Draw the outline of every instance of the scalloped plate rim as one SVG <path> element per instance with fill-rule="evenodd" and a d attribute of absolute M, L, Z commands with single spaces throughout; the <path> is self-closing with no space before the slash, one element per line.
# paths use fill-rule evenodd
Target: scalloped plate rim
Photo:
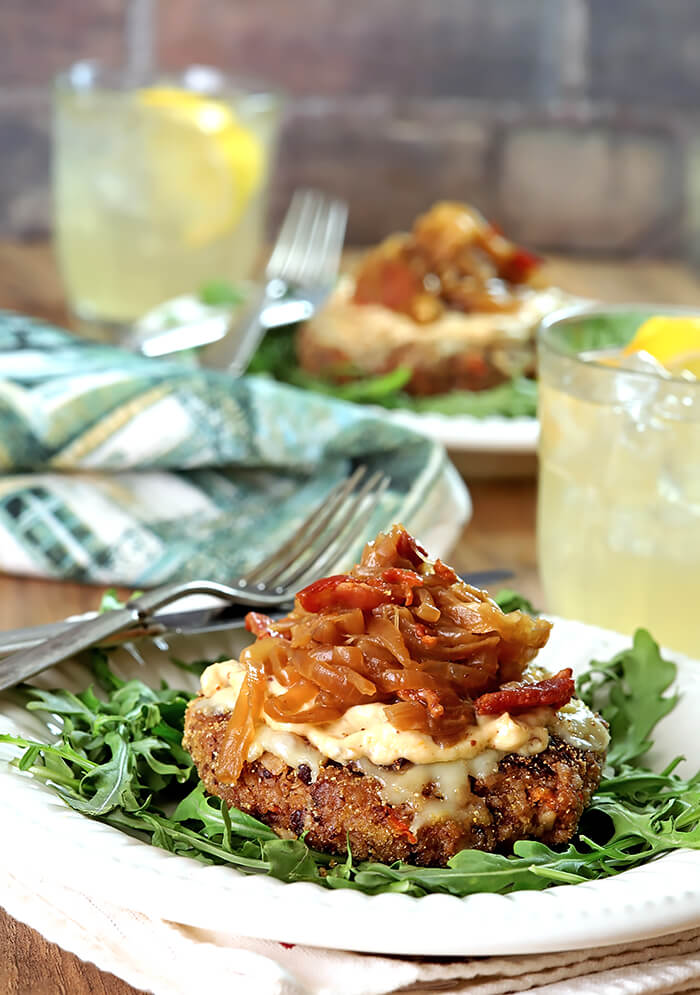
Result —
<path fill-rule="evenodd" d="M 700 924 L 700 852 L 683 850 L 609 879 L 554 887 L 541 892 L 520 891 L 509 895 L 476 894 L 462 899 L 442 894 L 418 899 L 396 894 L 369 896 L 350 890 L 329 891 L 309 883 L 286 884 L 264 876 L 247 876 L 229 868 L 207 866 L 145 844 L 68 809 L 49 789 L 1 764 L 0 814 L 5 830 L 3 857 L 29 886 L 40 887 L 40 880 L 86 889 L 93 898 L 125 903 L 145 914 L 205 928 L 220 928 L 224 920 L 232 932 L 266 939 L 387 954 L 418 954 L 432 956 L 502 955 L 578 949 L 644 939 Z M 567 646 L 582 659 L 570 661 L 581 670 L 583 656 L 612 653 L 629 639 L 581 623 L 557 620 L 549 647 L 555 656 Z M 670 653 L 679 662 L 678 685 L 684 696 L 672 722 L 664 720 L 664 736 L 674 751 L 692 726 L 692 717 L 700 703 L 700 664 Z M 68 663 L 66 683 L 75 682 L 80 665 Z M 194 655 L 205 643 L 200 636 L 189 643 Z M 47 829 L 51 831 L 52 849 L 45 848 Z M 159 676 L 173 666 L 163 659 Z"/>
<path fill-rule="evenodd" d="M 391 418 L 404 427 L 423 434 L 433 441 L 440 443 L 453 452 L 496 453 L 519 453 L 532 454 L 536 453 L 539 436 L 539 423 L 537 418 L 523 416 L 512 418 L 493 416 L 482 418 L 464 415 L 451 416 L 426 412 L 419 413 L 404 409 L 392 409 L 388 413 Z M 381 409 L 385 415 L 388 409 Z"/>

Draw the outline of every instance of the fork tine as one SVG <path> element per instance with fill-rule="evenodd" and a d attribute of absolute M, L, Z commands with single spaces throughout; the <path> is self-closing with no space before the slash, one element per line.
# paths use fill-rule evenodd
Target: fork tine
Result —
<path fill-rule="evenodd" d="M 292 197 L 281 225 L 266 267 L 267 275 L 279 272 L 286 257 L 298 226 L 305 191 L 297 190 Z"/>
<path fill-rule="evenodd" d="M 314 282 L 322 264 L 322 253 L 328 225 L 329 205 L 325 197 L 317 202 L 315 215 L 308 234 L 305 250 L 294 261 L 292 281 L 304 285 Z"/>
<path fill-rule="evenodd" d="M 364 532 L 368 521 L 373 513 L 391 482 L 391 477 L 384 476 L 374 493 L 370 494 L 362 511 L 362 518 L 348 534 L 339 536 L 335 542 L 322 552 L 317 560 L 312 563 L 306 573 L 292 581 L 287 581 L 288 585 L 294 583 L 295 588 L 299 590 L 319 577 L 324 575 L 328 568 L 341 557 Z"/>
<path fill-rule="evenodd" d="M 333 523 L 333 528 L 330 535 L 324 535 L 322 546 L 312 547 L 307 555 L 296 563 L 291 573 L 286 572 L 277 579 L 277 583 L 288 588 L 298 583 L 299 580 L 313 574 L 318 577 L 321 568 L 337 559 L 365 529 L 368 517 L 373 511 L 390 482 L 390 478 L 381 471 L 377 471 L 364 484 L 356 494 L 351 497 L 339 516 L 340 520 Z M 363 512 L 361 520 L 347 533 L 360 511 Z"/>
<path fill-rule="evenodd" d="M 365 531 L 367 522 L 377 506 L 390 483 L 389 476 L 378 473 L 373 476 L 379 478 L 375 491 L 366 487 L 364 495 L 357 495 L 357 500 L 350 509 L 325 546 L 316 550 L 315 555 L 308 557 L 302 572 L 299 568 L 294 575 L 285 578 L 284 583 L 286 587 L 293 587 L 295 592 L 314 580 L 325 574 Z"/>
<path fill-rule="evenodd" d="M 285 262 L 293 245 L 301 223 L 308 209 L 310 200 L 313 196 L 312 191 L 304 190 L 297 190 L 293 195 L 278 234 L 266 268 L 268 278 L 278 276 L 282 273 Z"/>
<path fill-rule="evenodd" d="M 318 213 L 323 201 L 322 195 L 315 191 L 306 190 L 300 192 L 296 209 L 294 214 L 295 226 L 293 231 L 288 230 L 286 240 L 283 244 L 284 252 L 280 251 L 275 261 L 275 271 L 272 270 L 272 257 L 266 272 L 268 276 L 276 277 L 288 282 L 295 282 L 300 259 L 305 257 L 308 251 L 310 236 L 313 230 Z"/>
<path fill-rule="evenodd" d="M 347 207 L 343 202 L 325 197 L 320 205 L 313 230 L 309 238 L 308 252 L 300 263 L 295 278 L 301 285 L 311 286 L 324 283 L 333 283 L 338 270 L 344 238 L 347 215 Z"/>
<path fill-rule="evenodd" d="M 326 198 L 318 193 L 310 202 L 303 224 L 299 227 L 296 240 L 290 252 L 284 268 L 284 279 L 290 283 L 303 284 L 307 281 L 305 275 L 309 266 L 313 266 L 318 250 L 318 244 L 319 237 L 325 229 L 325 216 L 327 211 Z"/>
<path fill-rule="evenodd" d="M 344 242 L 348 211 L 347 205 L 341 201 L 333 200 L 330 205 L 324 240 L 321 255 L 321 263 L 317 278 L 319 283 L 332 282 L 335 278 L 340 265 L 340 259 Z"/>
<path fill-rule="evenodd" d="M 292 233 L 286 228 L 286 236 L 278 251 L 274 250 L 267 271 L 268 278 L 279 278 L 288 283 L 309 286 L 333 281 L 338 271 L 343 243 L 347 218 L 347 204 L 316 191 L 303 191 L 292 214 L 297 229 Z"/>
<path fill-rule="evenodd" d="M 325 260 L 325 248 L 331 223 L 331 212 L 332 202 L 328 197 L 324 197 L 317 214 L 314 229 L 309 240 L 309 250 L 299 272 L 299 282 L 307 286 L 318 282 L 320 273 L 322 272 Z"/>
<path fill-rule="evenodd" d="M 289 568 L 303 551 L 327 526 L 352 490 L 362 479 L 366 471 L 365 466 L 359 466 L 350 477 L 336 485 L 320 504 L 316 506 L 289 540 L 239 580 L 244 582 L 246 587 L 250 586 L 267 587 L 274 585 L 278 576 Z"/>

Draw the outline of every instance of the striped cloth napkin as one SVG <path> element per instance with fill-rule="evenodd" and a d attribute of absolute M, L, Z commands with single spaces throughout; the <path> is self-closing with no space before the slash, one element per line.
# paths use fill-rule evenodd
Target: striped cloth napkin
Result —
<path fill-rule="evenodd" d="M 467 514 L 468 498 L 439 446 L 360 407 L 282 385 L 263 377 L 234 379 L 224 373 L 141 357 L 120 349 L 80 339 L 47 324 L 7 312 L 0 312 L 0 571 L 99 583 L 141 587 L 200 577 L 226 581 L 278 547 L 314 506 L 358 463 L 390 473 L 391 485 L 347 560 L 354 561 L 364 541 L 394 520 L 416 529 L 428 500 L 448 484 L 459 506 L 451 524 L 454 540 Z"/>

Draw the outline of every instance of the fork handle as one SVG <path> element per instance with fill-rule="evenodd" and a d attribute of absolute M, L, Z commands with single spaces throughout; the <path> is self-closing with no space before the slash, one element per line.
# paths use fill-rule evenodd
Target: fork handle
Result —
<path fill-rule="evenodd" d="M 266 330 L 261 323 L 260 317 L 265 307 L 274 300 L 267 292 L 267 286 L 257 291 L 249 300 L 243 316 L 223 339 L 204 348 L 202 358 L 207 366 L 225 370 L 235 376 L 239 376 L 243 374 L 254 351 L 264 335 Z"/>
<path fill-rule="evenodd" d="M 264 604 L 277 605 L 282 600 L 279 595 L 259 592 L 252 593 L 242 588 L 238 590 L 230 586 L 207 580 L 194 580 L 196 581 L 174 583 L 153 589 L 128 602 L 125 608 L 136 611 L 136 619 L 144 624 L 154 612 L 177 600 L 193 595 L 202 594 L 220 598 L 231 603 L 258 605 Z"/>
<path fill-rule="evenodd" d="M 63 631 L 48 639 L 38 646 L 19 651 L 2 661 L 2 675 L 0 679 L 0 689 L 11 687 L 76 654 L 139 622 L 141 617 L 138 608 L 128 607 L 106 612 L 82 623 L 77 623 L 68 631 Z"/>
<path fill-rule="evenodd" d="M 239 376 L 243 375 L 254 353 L 265 334 L 266 329 L 261 320 L 263 309 L 274 299 L 264 293 L 255 309 L 250 311 L 239 328 L 236 338 L 236 346 L 234 355 L 227 367 L 227 372 L 234 376 Z"/>
<path fill-rule="evenodd" d="M 129 602 L 124 608 L 106 612 L 84 622 L 77 622 L 66 631 L 62 631 L 44 641 L 40 645 L 21 650 L 5 658 L 0 669 L 0 690 L 11 687 L 116 634 L 133 627 L 147 627 L 154 612 L 163 607 L 186 596 L 204 594 L 242 605 L 276 607 L 285 600 L 280 594 L 242 590 L 238 591 L 226 585 L 200 580 L 189 582 L 171 584 L 154 589 Z"/>
<path fill-rule="evenodd" d="M 124 608 L 109 611 L 83 622 L 76 623 L 70 630 L 61 632 L 47 639 L 38 646 L 19 651 L 2 661 L 2 672 L 0 678 L 0 689 L 11 687 L 116 634 L 134 626 L 147 624 L 149 617 L 157 608 L 162 607 L 186 595 L 199 593 L 220 594 L 232 601 L 230 592 L 215 583 L 196 582 L 173 584 L 157 588 L 128 603 Z"/>

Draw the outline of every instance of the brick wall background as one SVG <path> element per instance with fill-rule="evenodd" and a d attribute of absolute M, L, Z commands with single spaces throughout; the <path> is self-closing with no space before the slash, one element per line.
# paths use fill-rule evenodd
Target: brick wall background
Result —
<path fill-rule="evenodd" d="M 347 198 L 351 206 L 349 240 L 363 245 L 409 223 L 416 212 L 442 196 L 472 200 L 516 237 L 542 248 L 595 254 L 681 256 L 696 249 L 700 234 L 700 0 L 351 0 L 160 0 L 159 64 L 176 69 L 190 62 L 211 62 L 231 72 L 266 79 L 289 95 L 269 223 L 275 225 L 294 186 L 313 183 Z M 54 73 L 79 57 L 98 57 L 116 66 L 124 60 L 125 0 L 4 0 L 0 8 L 0 234 L 33 235 L 49 230 L 50 82 Z"/>

